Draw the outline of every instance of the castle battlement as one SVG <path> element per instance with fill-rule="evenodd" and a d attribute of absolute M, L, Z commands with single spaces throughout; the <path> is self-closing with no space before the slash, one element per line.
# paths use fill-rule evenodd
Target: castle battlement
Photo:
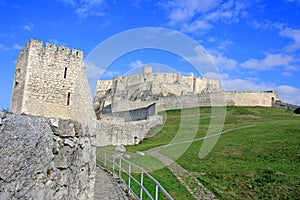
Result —
<path fill-rule="evenodd" d="M 83 59 L 83 52 L 79 50 L 75 49 L 71 49 L 65 46 L 58 46 L 55 44 L 50 43 L 46 42 L 45 44 L 41 41 L 40 40 L 30 39 L 30 40 L 27 44 L 24 49 L 29 49 L 43 50 L 47 52 L 53 53 L 53 52 L 61 55 L 72 56 L 73 58 L 77 58 L 81 60 Z"/>

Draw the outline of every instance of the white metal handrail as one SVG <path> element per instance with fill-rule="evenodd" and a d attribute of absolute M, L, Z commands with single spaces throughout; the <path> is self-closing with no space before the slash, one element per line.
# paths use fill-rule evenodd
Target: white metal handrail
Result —
<path fill-rule="evenodd" d="M 123 181 L 123 182 L 130 191 L 136 198 L 142 200 L 143 196 L 144 192 L 150 200 L 158 200 L 159 198 L 159 191 L 161 191 L 164 196 L 165 197 L 170 200 L 173 200 L 172 196 L 167 192 L 159 182 L 142 168 L 139 166 L 127 160 L 126 160 L 116 153 L 103 150 L 97 150 L 103 152 L 103 154 L 102 155 L 97 153 L 97 163 L 101 165 L 105 168 L 112 171 L 113 174 Z M 144 184 L 144 176 L 148 177 L 155 185 L 155 194 L 153 197 L 151 194 L 147 189 Z M 132 167 L 133 167 L 139 170 L 140 176 L 140 180 L 138 180 L 133 176 L 132 175 Z M 140 191 L 139 195 L 134 192 L 132 186 L 132 181 L 134 181 L 140 188 L 139 192 Z M 127 175 L 128 179 L 126 183 L 122 176 L 122 172 Z M 126 169 L 125 167 L 127 164 L 128 168 Z"/>

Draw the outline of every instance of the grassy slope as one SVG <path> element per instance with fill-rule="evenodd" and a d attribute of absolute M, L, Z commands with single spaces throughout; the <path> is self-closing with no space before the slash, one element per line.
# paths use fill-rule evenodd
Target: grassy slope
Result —
<path fill-rule="evenodd" d="M 288 111 L 279 109 L 267 108 L 228 107 L 227 112 L 224 130 L 241 127 L 247 125 L 255 125 L 251 127 L 235 130 L 226 133 L 221 136 L 213 150 L 205 159 L 199 159 L 198 156 L 202 141 L 198 141 L 194 142 L 181 158 L 176 161 L 189 171 L 195 174 L 199 179 L 203 183 L 221 199 L 243 199 L 247 198 L 252 199 L 264 198 L 283 199 L 297 199 L 300 195 L 300 174 L 299 170 L 300 158 L 300 117 Z M 180 121 L 180 110 L 167 111 L 167 120 L 162 130 L 155 136 L 144 141 L 139 146 L 127 147 L 128 151 L 139 151 L 166 144 L 174 137 L 178 129 Z M 201 108 L 200 113 L 200 125 L 196 137 L 200 137 L 204 136 L 210 121 L 210 108 Z M 165 177 L 163 173 L 154 172 L 154 176 L 159 180 L 163 180 L 167 189 L 172 185 L 167 183 L 173 181 L 174 177 Z"/>

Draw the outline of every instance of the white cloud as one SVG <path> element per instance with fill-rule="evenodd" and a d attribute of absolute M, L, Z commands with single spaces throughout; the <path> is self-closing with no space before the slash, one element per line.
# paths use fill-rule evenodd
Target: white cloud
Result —
<path fill-rule="evenodd" d="M 115 71 L 105 70 L 102 76 L 100 77 L 103 78 L 107 78 L 112 79 L 117 76 L 121 74 L 120 73 L 119 71 Z"/>
<path fill-rule="evenodd" d="M 210 52 L 209 50 L 209 54 L 212 59 L 217 66 L 218 68 L 223 69 L 231 70 L 235 68 L 236 68 L 237 64 L 238 64 L 236 60 L 226 57 L 228 56 L 223 55 L 223 53 L 216 51 L 211 50 Z"/>
<path fill-rule="evenodd" d="M 58 0 L 56 1 L 62 2 L 69 5 L 75 6 L 76 4 L 77 3 L 73 0 Z"/>
<path fill-rule="evenodd" d="M 198 46 L 194 49 L 195 53 L 193 56 L 185 57 L 186 60 L 201 68 L 203 70 L 202 73 L 205 73 L 217 70 L 231 70 L 235 68 L 236 68 L 238 63 L 233 59 L 229 58 L 222 53 L 218 51 L 214 50 L 208 50 L 208 52 L 205 52 L 204 49 L 199 46 Z"/>
<path fill-rule="evenodd" d="M 78 16 L 83 18 L 89 16 L 104 16 L 105 14 L 102 7 L 104 0 L 82 0 L 76 10 L 76 12 L 78 15 Z"/>
<path fill-rule="evenodd" d="M 219 80 L 228 79 L 229 77 L 230 76 L 226 73 L 220 74 L 213 72 L 208 72 L 202 75 L 204 76 L 202 77 L 210 79 Z"/>
<path fill-rule="evenodd" d="M 2 44 L 0 44 L 0 51 L 5 51 L 10 49 L 6 46 L 7 45 Z"/>
<path fill-rule="evenodd" d="M 193 21 L 192 23 L 188 24 L 187 23 L 183 24 L 182 31 L 187 32 L 193 32 L 200 29 L 203 30 L 207 30 L 212 28 L 212 25 L 207 21 L 200 19 Z"/>
<path fill-rule="evenodd" d="M 290 86 L 285 85 L 281 85 L 276 87 L 276 90 L 279 94 L 280 99 L 285 102 L 298 105 L 300 106 L 300 89 Z"/>
<path fill-rule="evenodd" d="M 300 0 L 286 0 L 284 1 L 291 2 L 296 2 L 300 3 Z"/>
<path fill-rule="evenodd" d="M 24 47 L 18 44 L 14 44 L 13 49 L 18 50 L 24 49 L 22 48 Z"/>
<path fill-rule="evenodd" d="M 293 76 L 293 73 L 291 72 L 284 72 L 280 74 L 287 77 L 289 77 Z"/>
<path fill-rule="evenodd" d="M 300 49 L 300 29 L 284 28 L 284 29 L 279 32 L 279 33 L 281 36 L 289 38 L 293 40 L 293 43 L 285 47 L 285 51 L 286 50 L 290 52 L 295 51 L 299 49 Z"/>
<path fill-rule="evenodd" d="M 120 72 L 116 71 L 112 71 L 98 67 L 96 65 L 89 61 L 88 61 L 84 63 L 86 72 L 89 79 L 96 79 L 109 78 L 111 79 L 120 74 Z"/>
<path fill-rule="evenodd" d="M 50 41 L 48 42 L 55 44 L 60 44 L 60 43 L 57 39 L 51 38 L 47 40 Z"/>
<path fill-rule="evenodd" d="M 250 69 L 265 70 L 270 70 L 276 67 L 282 67 L 289 68 L 289 67 L 294 60 L 294 59 L 292 56 L 284 54 L 280 54 L 280 53 L 278 54 L 266 54 L 266 57 L 262 59 L 261 60 L 252 58 L 243 63 L 240 64 L 242 67 Z"/>
<path fill-rule="evenodd" d="M 23 49 L 23 46 L 22 46 L 18 44 L 14 44 L 13 46 L 9 46 L 2 44 L 0 44 L 0 51 L 8 51 L 15 50 L 19 50 Z"/>
<path fill-rule="evenodd" d="M 77 15 L 81 18 L 84 18 L 90 16 L 104 16 L 105 14 L 103 7 L 104 0 L 82 0 L 78 1 L 72 0 L 56 0 L 58 1 L 68 5 L 70 5 L 75 8 L 75 11 Z"/>
<path fill-rule="evenodd" d="M 130 63 L 129 64 L 130 67 L 133 68 L 141 68 L 146 65 L 140 60 L 135 60 L 137 61 L 134 61 Z"/>
<path fill-rule="evenodd" d="M 189 0 L 185 1 L 179 0 L 172 1 L 167 1 L 164 3 L 161 2 L 160 5 L 167 9 L 169 11 L 168 16 L 170 26 L 179 25 L 182 31 L 189 32 L 193 32 L 199 30 L 205 30 L 213 28 L 213 23 L 219 20 L 221 20 L 225 23 L 236 21 L 238 21 L 238 17 L 242 17 L 246 14 L 245 9 L 249 6 L 241 1 L 237 2 L 232 0 L 224 2 L 220 0 Z"/>
<path fill-rule="evenodd" d="M 91 62 L 85 62 L 84 64 L 86 71 L 87 74 L 89 78 L 98 78 L 103 74 L 104 70 L 99 67 L 98 67 Z"/>
<path fill-rule="evenodd" d="M 175 24 L 188 21 L 189 20 L 199 13 L 204 13 L 209 10 L 215 7 L 218 3 L 218 1 L 212 0 L 192 0 L 184 1 L 180 0 L 179 0 L 172 1 L 172 5 L 168 3 L 170 7 L 170 12 L 168 17 L 170 21 L 170 24 Z"/>
<path fill-rule="evenodd" d="M 27 31 L 32 32 L 33 27 L 34 29 L 34 24 L 30 23 L 27 24 L 22 27 L 22 28 Z"/>
<path fill-rule="evenodd" d="M 249 80 L 242 79 L 236 78 L 238 79 L 230 79 L 224 80 L 224 86 L 225 90 L 231 91 L 248 90 L 256 90 L 258 91 L 273 90 L 271 89 L 275 87 L 275 85 L 271 83 L 267 83 L 257 84 L 256 82 Z"/>

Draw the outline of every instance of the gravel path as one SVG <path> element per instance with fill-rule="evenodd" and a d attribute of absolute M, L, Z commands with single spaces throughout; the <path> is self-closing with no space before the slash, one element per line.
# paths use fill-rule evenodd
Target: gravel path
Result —
<path fill-rule="evenodd" d="M 102 168 L 98 167 L 96 169 L 95 192 L 94 199 L 97 200 L 130 200 L 130 199 L 127 195 L 127 194 L 124 190 L 121 185 L 116 182 L 113 178 L 112 174 L 109 173 L 103 170 Z"/>

